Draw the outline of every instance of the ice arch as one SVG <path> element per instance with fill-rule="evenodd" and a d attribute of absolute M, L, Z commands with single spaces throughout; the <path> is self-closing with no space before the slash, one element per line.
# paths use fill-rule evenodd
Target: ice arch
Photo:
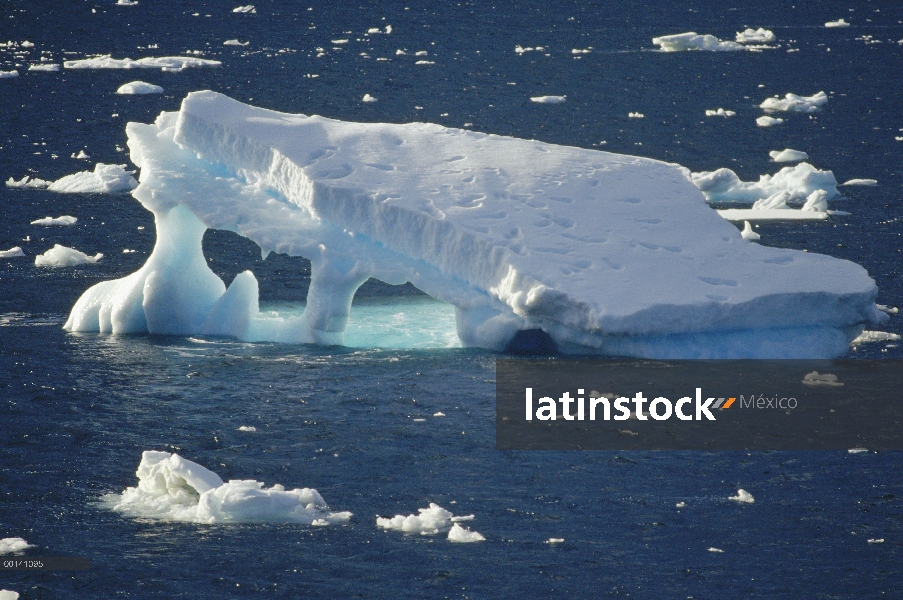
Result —
<path fill-rule="evenodd" d="M 70 331 L 230 335 L 245 339 L 340 344 L 354 292 L 370 276 L 395 285 L 409 281 L 433 297 L 456 305 L 458 334 L 465 345 L 502 350 L 519 331 L 542 330 L 564 351 L 655 357 L 825 357 L 841 354 L 864 326 L 883 318 L 875 306 L 876 285 L 859 265 L 825 256 L 760 246 L 742 239 L 738 230 L 711 210 L 680 167 L 652 160 L 446 128 L 430 124 L 347 123 L 315 116 L 289 115 L 248 106 L 207 90 L 187 95 L 178 113 L 162 112 L 153 124 L 128 123 L 130 159 L 141 168 L 140 183 L 132 195 L 156 216 L 157 243 L 145 266 L 127 278 L 95 284 L 77 301 L 65 326 Z M 260 318 L 256 280 L 251 272 L 240 273 L 228 287 L 207 267 L 200 245 L 205 228 L 229 229 L 258 243 L 264 255 L 272 251 L 309 258 L 313 267 L 306 311 L 300 318 L 281 320 Z"/>

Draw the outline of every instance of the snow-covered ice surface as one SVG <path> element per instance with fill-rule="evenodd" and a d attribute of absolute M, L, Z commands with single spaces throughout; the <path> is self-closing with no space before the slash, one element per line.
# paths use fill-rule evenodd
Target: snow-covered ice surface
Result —
<path fill-rule="evenodd" d="M 69 215 L 65 215 L 58 217 L 46 217 L 31 221 L 31 225 L 54 226 L 66 226 L 73 225 L 77 222 L 77 218 Z"/>
<path fill-rule="evenodd" d="M 120 494 L 109 494 L 103 498 L 102 505 L 130 517 L 209 524 L 220 523 L 297 523 L 316 526 L 347 523 L 352 515 L 348 512 L 331 512 L 322 497 L 315 489 L 305 488 L 287 490 L 280 484 L 267 488 L 262 482 L 251 480 L 232 480 L 225 482 L 215 473 L 174 453 L 144 450 L 136 475 L 139 481 L 137 487 L 130 487 Z"/>
<path fill-rule="evenodd" d="M 14 591 L 4 589 L 0 591 L 0 600 L 17 600 L 20 598 L 20 594 Z"/>
<path fill-rule="evenodd" d="M 162 87 L 157 85 L 141 81 L 133 81 L 120 86 L 116 91 L 117 94 L 129 94 L 133 95 L 150 94 L 160 94 L 164 91 Z"/>
<path fill-rule="evenodd" d="M 64 61 L 63 65 L 67 69 L 126 69 L 149 68 L 159 68 L 165 71 L 179 71 L 194 67 L 216 67 L 222 65 L 220 61 L 183 56 L 157 57 L 147 57 L 135 60 L 129 58 L 115 59 L 109 54 L 96 57 L 83 59 Z"/>
<path fill-rule="evenodd" d="M 823 91 L 821 91 L 809 97 L 800 96 L 792 93 L 787 93 L 784 98 L 775 97 L 764 100 L 760 105 L 761 108 L 768 111 L 776 111 L 812 113 L 817 111 L 828 102 L 828 95 Z"/>
<path fill-rule="evenodd" d="M 213 92 L 196 92 L 185 98 L 180 113 L 162 113 L 153 125 L 131 123 L 127 128 L 132 159 L 141 169 L 141 184 L 132 194 L 156 215 L 158 243 L 143 269 L 123 279 L 104 282 L 89 289 L 74 306 L 65 326 L 69 331 L 134 332 L 228 335 L 247 340 L 341 343 L 354 292 L 369 276 L 393 284 L 409 282 L 433 297 L 457 306 L 457 332 L 465 345 L 502 350 L 519 330 L 542 329 L 565 351 L 656 357 L 821 357 L 840 355 L 865 326 L 887 318 L 873 304 L 878 289 L 863 268 L 847 261 L 745 243 L 736 228 L 711 211 L 682 168 L 656 161 L 422 124 L 354 124 L 313 116 L 283 114 L 248 106 Z M 228 288 L 207 266 L 199 243 L 206 228 L 229 229 L 257 243 L 264 255 L 273 251 L 310 259 L 312 276 L 304 315 L 288 320 L 259 319 L 257 280 L 251 272 L 240 273 Z M 810 185 L 832 176 L 805 165 L 811 172 L 773 176 L 771 186 Z M 740 185 L 736 176 L 711 180 Z M 762 184 L 746 185 L 750 198 Z"/>
<path fill-rule="evenodd" d="M 665 52 L 672 52 L 693 50 L 714 51 L 730 51 L 745 50 L 744 45 L 733 41 L 723 41 L 712 35 L 707 34 L 701 35 L 694 32 L 687 32 L 678 34 L 656 37 L 652 39 L 653 44 L 660 46 L 661 50 Z"/>
<path fill-rule="evenodd" d="M 0 555 L 18 553 L 35 546 L 30 544 L 24 539 L 20 537 L 12 537 L 0 539 Z"/>

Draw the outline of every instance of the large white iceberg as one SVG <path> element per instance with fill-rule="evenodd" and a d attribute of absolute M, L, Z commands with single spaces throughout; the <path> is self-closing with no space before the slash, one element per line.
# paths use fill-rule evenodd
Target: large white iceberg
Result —
<path fill-rule="evenodd" d="M 647 159 L 492 135 L 427 124 L 348 123 L 316 116 L 292 115 L 251 107 L 210 91 L 189 94 L 178 113 L 163 112 L 153 124 L 130 123 L 127 128 L 132 160 L 141 168 L 140 184 L 131 194 L 156 216 L 157 243 L 145 266 L 128 277 L 94 285 L 79 298 L 64 327 L 71 331 L 230 335 L 246 340 L 340 343 L 356 289 L 371 276 L 391 284 L 410 282 L 431 296 L 456 305 L 458 334 L 465 345 L 497 349 L 542 330 L 562 351 L 657 357 L 821 357 L 841 354 L 865 326 L 886 318 L 875 306 L 876 285 L 863 268 L 853 263 L 821 255 L 750 244 L 735 227 L 713 212 L 681 167 Z M 257 280 L 249 271 L 239 274 L 228 287 L 208 268 L 201 242 L 206 228 L 228 229 L 256 242 L 264 254 L 274 251 L 311 260 L 311 281 L 304 315 L 291 319 L 262 319 L 258 310 Z"/>

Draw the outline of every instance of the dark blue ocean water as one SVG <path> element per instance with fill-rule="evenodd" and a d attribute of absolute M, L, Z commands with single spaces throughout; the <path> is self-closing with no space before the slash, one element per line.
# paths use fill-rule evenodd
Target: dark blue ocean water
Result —
<path fill-rule="evenodd" d="M 494 450 L 494 354 L 477 349 L 330 348 L 147 336 L 70 335 L 60 328 L 73 302 L 89 285 L 136 271 L 154 246 L 152 216 L 128 195 L 68 195 L 0 187 L 0 250 L 21 244 L 30 258 L 0 260 L 0 537 L 23 537 L 36 546 L 28 555 L 88 555 L 93 565 L 87 573 L 0 573 L 0 589 L 17 590 L 25 598 L 484 598 L 488 597 L 781 598 L 898 598 L 903 581 L 903 457 L 900 453 L 504 452 Z M 200 53 L 224 63 L 218 69 L 30 72 L 0 82 L 0 179 L 34 175 L 48 180 L 104 163 L 126 163 L 124 123 L 150 120 L 194 90 L 213 89 L 262 107 L 350 120 L 404 122 L 416 120 L 679 162 L 695 171 L 731 167 L 746 181 L 777 170 L 767 151 L 791 148 L 808 151 L 812 165 L 833 171 L 839 180 L 875 178 L 878 187 L 848 187 L 832 207 L 853 213 L 820 223 L 761 225 L 762 243 L 848 258 L 866 267 L 879 285 L 879 303 L 903 305 L 903 179 L 903 95 L 903 7 L 887 2 L 644 3 L 541 2 L 448 4 L 257 2 L 257 14 L 233 14 L 237 2 L 140 2 L 120 8 L 111 2 L 5 2 L 0 13 L 0 39 L 35 43 L 26 56 L 0 52 L 0 71 L 50 58 L 56 62 L 107 52 L 118 58 Z M 355 513 L 349 526 L 318 528 L 294 525 L 192 525 L 128 519 L 97 506 L 98 497 L 136 484 L 135 469 L 144 449 L 170 450 L 229 477 L 317 489 L 334 509 Z M 272 256 L 261 262 L 256 246 L 229 233 L 207 232 L 204 252 L 226 281 L 246 267 L 256 271 L 265 302 L 300 304 L 310 280 L 303 260 Z M 477 518 L 470 525 L 488 539 L 476 545 L 376 530 L 374 516 L 412 513 L 431 502 Z M 760 52 L 665 54 L 651 51 L 654 36 L 693 30 L 727 39 L 748 26 L 774 30 L 781 48 Z M 775 94 L 820 92 L 832 94 L 825 109 L 813 115 L 791 115 L 780 128 L 756 128 L 760 101 Z M 98 266 L 50 270 L 34 268 L 33 257 L 56 243 L 106 255 Z M 360 316 L 389 301 L 409 301 L 416 290 L 371 282 L 361 289 Z M 435 336 L 443 322 L 412 303 L 405 324 L 412 338 Z M 164 86 L 164 95 L 118 96 L 114 89 L 135 78 Z M 900 343 L 863 344 L 851 357 L 902 358 Z M 34 218 L 77 215 L 75 227 L 44 228 L 28 225 Z M 726 500 L 742 486 L 757 499 L 748 506 Z M 720 107 L 737 111 L 732 119 L 705 118 L 703 111 Z M 568 95 L 562 105 L 533 104 L 536 95 Z M 826 30 L 823 23 L 842 17 L 853 26 Z M 433 65 L 414 65 L 417 50 L 426 50 Z M 880 329 L 903 334 L 898 316 Z M 387 25 L 393 33 L 365 36 L 367 29 Z M 516 55 L 515 45 L 548 49 Z M 84 148 L 91 161 L 68 158 Z M 576 60 L 572 48 L 593 48 Z M 249 46 L 222 46 L 235 37 Z M 367 92 L 380 102 L 360 103 Z"/>

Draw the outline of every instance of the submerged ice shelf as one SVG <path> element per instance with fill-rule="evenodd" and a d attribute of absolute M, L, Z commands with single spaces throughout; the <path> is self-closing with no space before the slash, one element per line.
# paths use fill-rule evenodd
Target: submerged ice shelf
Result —
<path fill-rule="evenodd" d="M 520 330 L 542 330 L 564 351 L 652 357 L 823 357 L 841 354 L 865 326 L 886 318 L 875 306 L 876 285 L 860 265 L 820 255 L 766 247 L 744 240 L 737 229 L 714 212 L 680 167 L 653 160 L 447 128 L 431 124 L 348 123 L 315 116 L 285 114 L 248 106 L 213 92 L 189 93 L 178 113 L 163 112 L 153 124 L 130 123 L 127 128 L 132 161 L 141 168 L 140 183 L 132 195 L 156 216 L 157 244 L 144 267 L 127 277 L 94 285 L 75 304 L 65 327 L 73 331 L 225 335 L 244 339 L 341 344 L 354 292 L 370 276 L 392 284 L 410 282 L 431 296 L 455 306 L 458 335 L 464 345 L 503 350 Z M 304 314 L 291 318 L 274 318 L 259 314 L 257 281 L 250 271 L 239 274 L 228 288 L 208 267 L 200 244 L 206 228 L 228 229 L 256 242 L 265 254 L 273 251 L 310 259 L 312 276 Z"/>

